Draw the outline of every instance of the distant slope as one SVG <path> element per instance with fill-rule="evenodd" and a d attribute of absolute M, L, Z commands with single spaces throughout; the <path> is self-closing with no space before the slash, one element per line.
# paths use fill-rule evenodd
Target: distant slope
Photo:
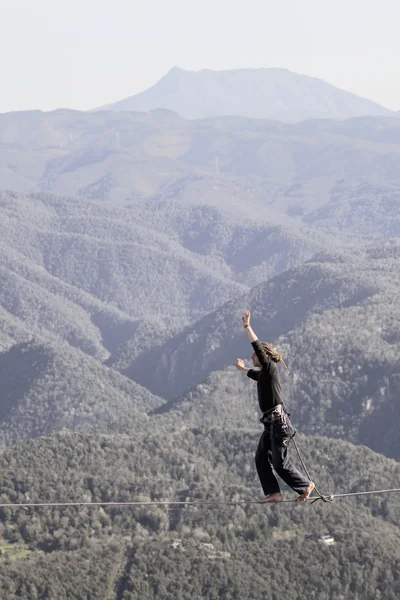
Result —
<path fill-rule="evenodd" d="M 348 439 L 365 445 L 390 457 L 400 460 L 400 443 L 398 434 L 400 423 L 398 407 L 400 394 L 400 316 L 398 307 L 400 303 L 400 251 L 395 249 L 392 257 L 383 251 L 369 254 L 373 275 L 381 290 L 358 304 L 347 303 L 333 310 L 327 310 L 321 315 L 310 315 L 306 322 L 277 341 L 287 348 L 288 358 L 291 365 L 291 375 L 287 377 L 286 388 L 287 396 L 304 431 Z"/>
<path fill-rule="evenodd" d="M 168 72 L 157 84 L 145 91 L 97 110 L 132 111 L 150 111 L 156 109 L 169 109 L 188 119 L 200 119 L 221 116 L 234 115 L 290 122 L 296 122 L 308 119 L 342 119 L 367 115 L 389 115 L 394 113 L 378 104 L 337 88 L 319 79 L 276 68 L 246 69 L 223 71 L 213 71 L 205 69 L 197 72 L 188 71 L 175 67 Z"/>
<path fill-rule="evenodd" d="M 327 311 L 322 315 L 310 316 L 305 324 L 274 341 L 287 352 L 285 358 L 290 366 L 290 375 L 280 368 L 286 402 L 294 423 L 300 432 L 327 435 L 367 446 L 391 458 L 400 459 L 398 399 L 400 395 L 400 324 L 397 310 L 390 306 L 390 297 L 376 296 L 375 303 L 381 302 L 381 311 L 376 310 L 376 305 L 351 307 L 346 309 Z M 181 396 L 156 408 L 154 412 L 172 424 L 189 424 L 193 426 L 211 427 L 216 423 L 231 430 L 243 427 L 255 427 L 260 416 L 256 393 L 256 386 L 232 366 L 220 371 L 214 371 L 203 381 Z M 394 298 L 399 301 L 399 293 Z"/>
<path fill-rule="evenodd" d="M 305 229 L 272 225 L 266 220 L 254 220 L 231 215 L 228 211 L 205 205 L 183 205 L 171 200 L 153 199 L 137 203 L 135 209 L 105 206 L 85 200 L 55 197 L 47 194 L 31 195 L 0 192 L 0 272 L 2 279 L 0 290 L 0 306 L 4 310 L 0 327 L 0 347 L 7 348 L 12 342 L 11 332 L 15 332 L 15 341 L 20 341 L 17 332 L 20 328 L 50 340 L 64 340 L 101 360 L 126 354 L 125 344 L 130 346 L 130 360 L 144 348 L 163 342 L 167 336 L 194 322 L 227 300 L 243 293 L 252 285 L 312 257 L 314 253 L 335 243 L 332 236 L 322 237 Z"/>
<path fill-rule="evenodd" d="M 31 438 L 51 434 L 62 430 L 71 431 L 99 431 L 107 433 L 115 433 L 145 431 L 149 424 L 146 413 L 161 404 L 162 400 L 155 397 L 145 389 L 124 377 L 117 372 L 103 366 L 91 358 L 65 344 L 60 346 L 44 344 L 37 341 L 30 341 L 14 346 L 4 353 L 0 354 L 0 377 L 1 383 L 0 410 L 0 445 L 8 445 L 18 443 Z"/>
<path fill-rule="evenodd" d="M 354 118 L 344 121 L 316 120 L 293 124 L 233 117 L 223 117 L 198 121 L 187 121 L 164 112 L 137 113 L 119 112 L 80 113 L 73 111 L 62 110 L 49 113 L 33 112 L 0 115 L 0 188 L 23 192 L 50 192 L 58 195 L 79 197 L 99 201 L 133 205 L 138 200 L 161 194 L 170 199 L 180 198 L 182 203 L 209 204 L 241 214 L 248 213 L 273 220 L 275 213 L 283 213 L 284 220 L 327 203 L 338 180 L 351 187 L 354 181 L 364 178 L 371 183 L 399 183 L 400 118 L 383 116 Z"/>
<path fill-rule="evenodd" d="M 236 280 L 230 267 L 219 257 L 208 257 L 182 246 L 171 231 L 166 234 L 158 231 L 153 227 L 151 214 L 139 224 L 138 214 L 126 209 L 108 209 L 85 201 L 57 198 L 47 195 L 29 196 L 0 192 L 0 231 L 1 241 L 0 270 L 3 282 L 0 292 L 0 305 L 34 333 L 60 338 L 104 360 L 123 343 L 130 339 L 144 327 L 153 334 L 157 328 L 161 339 L 164 329 L 173 330 L 195 320 L 223 302 L 247 289 L 246 284 Z"/>
<path fill-rule="evenodd" d="M 312 314 L 318 315 L 328 310 L 361 304 L 378 293 L 390 283 L 389 273 L 393 270 L 393 262 L 387 261 L 385 271 L 380 271 L 385 261 L 375 268 L 370 259 L 347 252 L 343 254 L 323 255 L 302 265 L 289 270 L 253 288 L 250 292 L 227 303 L 172 338 L 160 347 L 145 353 L 123 371 L 127 375 L 156 393 L 170 399 L 181 396 L 183 392 L 200 383 L 214 370 L 223 368 L 233 363 L 237 356 L 249 357 L 250 351 L 246 338 L 241 330 L 240 316 L 246 305 L 252 310 L 254 327 L 259 336 L 272 340 L 299 327 Z"/>
<path fill-rule="evenodd" d="M 319 232 L 296 223 L 284 225 L 274 223 L 274 218 L 262 213 L 257 219 L 250 211 L 246 216 L 246 211 L 240 216 L 229 210 L 223 203 L 221 207 L 209 205 L 179 202 L 179 197 L 173 200 L 161 195 L 137 203 L 135 210 L 135 220 L 144 226 L 149 227 L 175 240 L 188 250 L 208 259 L 221 261 L 221 267 L 227 265 L 233 279 L 249 286 L 259 283 L 282 271 L 307 260 L 321 250 L 340 245 L 340 240 L 333 235 L 319 234 Z M 181 182 L 184 189 L 186 182 Z"/>
<path fill-rule="evenodd" d="M 255 289 L 250 300 L 254 313 L 254 328 L 260 337 L 268 336 L 283 350 L 290 374 L 281 369 L 286 401 L 300 430 L 312 434 L 324 434 L 365 445 L 390 457 L 400 459 L 398 401 L 400 390 L 400 382 L 399 251 L 395 247 L 369 251 L 363 259 L 348 259 L 341 264 L 339 256 L 324 263 L 312 263 L 287 274 L 286 286 L 281 277 Z M 257 422 L 258 409 L 255 386 L 233 368 L 213 372 L 203 381 L 203 375 L 222 364 L 221 349 L 233 362 L 235 354 L 247 358 L 251 352 L 242 335 L 231 333 L 226 326 L 229 317 L 224 308 L 215 317 L 214 327 L 207 323 L 207 335 L 199 336 L 200 328 L 192 328 L 180 346 L 160 348 L 165 364 L 171 365 L 170 386 L 164 386 L 167 391 L 178 391 L 190 381 L 185 374 L 189 372 L 195 385 L 188 391 L 155 410 L 174 422 L 186 422 L 194 426 L 217 423 L 228 428 L 244 426 Z M 310 290 L 319 290 L 320 298 L 301 315 L 300 308 L 306 306 L 298 271 L 307 279 Z M 260 314 L 260 298 L 277 297 L 269 302 L 273 318 Z M 164 371 L 155 359 L 146 358 L 154 366 L 154 387 Z M 278 287 L 284 289 L 290 282 L 287 292 L 294 295 L 285 299 Z M 295 308 L 298 322 L 292 321 L 289 307 Z M 191 361 L 193 345 L 197 346 L 195 359 Z M 327 286 L 336 279 L 339 286 Z M 175 363 L 179 375 L 175 380 Z M 254 292 L 262 296 L 255 299 Z"/>
<path fill-rule="evenodd" d="M 351 234 L 360 238 L 386 241 L 392 238 L 400 238 L 400 184 L 380 183 L 372 183 L 365 179 L 349 186 L 347 182 L 338 182 L 332 192 L 331 197 L 328 203 L 303 215 L 303 223 L 308 226 L 329 232 L 339 231 L 343 234 Z"/>

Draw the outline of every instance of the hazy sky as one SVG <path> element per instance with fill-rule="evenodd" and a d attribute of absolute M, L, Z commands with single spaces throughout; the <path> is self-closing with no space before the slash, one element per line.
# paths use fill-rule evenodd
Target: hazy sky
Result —
<path fill-rule="evenodd" d="M 66 107 L 85 110 L 130 96 L 151 86 L 175 65 L 190 70 L 256 67 L 284 67 L 296 72 L 314 76 L 396 110 L 400 109 L 400 80 L 398 63 L 400 55 L 400 0 L 161 0 L 0 0 L 1 13 L 0 30 L 0 51 L 1 79 L 0 112 L 38 108 L 45 110 Z"/>

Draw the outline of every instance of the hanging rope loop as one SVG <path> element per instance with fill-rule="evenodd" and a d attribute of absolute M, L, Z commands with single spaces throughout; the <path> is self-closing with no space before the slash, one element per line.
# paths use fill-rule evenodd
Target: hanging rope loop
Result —
<path fill-rule="evenodd" d="M 316 502 L 321 501 L 325 503 L 333 503 L 334 496 L 332 495 L 318 495 L 318 497 L 312 499 L 311 504 L 313 504 Z"/>
<path fill-rule="evenodd" d="M 317 501 L 319 500 L 325 503 L 332 503 L 333 501 L 333 496 L 329 496 L 321 494 L 318 490 L 317 486 L 315 484 L 314 490 L 318 497 L 312 500 L 312 504 Z M 302 456 L 300 452 L 296 441 L 294 437 L 292 439 L 297 453 L 305 473 L 310 482 L 312 481 Z"/>

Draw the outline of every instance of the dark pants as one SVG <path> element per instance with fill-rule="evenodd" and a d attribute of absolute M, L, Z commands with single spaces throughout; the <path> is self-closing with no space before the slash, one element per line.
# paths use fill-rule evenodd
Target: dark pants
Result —
<path fill-rule="evenodd" d="M 288 457 L 288 446 L 290 442 L 290 436 L 272 435 L 269 428 L 262 433 L 258 446 L 255 457 L 256 466 L 264 494 L 267 495 L 280 492 L 280 487 L 273 471 L 273 468 L 286 484 L 299 494 L 301 494 L 306 491 L 310 481 L 296 469 L 291 463 Z"/>

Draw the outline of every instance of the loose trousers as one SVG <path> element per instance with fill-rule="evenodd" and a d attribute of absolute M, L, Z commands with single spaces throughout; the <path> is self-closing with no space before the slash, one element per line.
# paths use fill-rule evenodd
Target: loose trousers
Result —
<path fill-rule="evenodd" d="M 261 435 L 255 457 L 256 467 L 263 491 L 266 496 L 271 494 L 280 492 L 280 487 L 273 470 L 281 477 L 286 484 L 299 494 L 304 493 L 307 489 L 310 481 L 296 469 L 289 460 L 288 453 L 288 448 L 290 441 L 290 436 L 271 436 L 269 427 Z"/>

